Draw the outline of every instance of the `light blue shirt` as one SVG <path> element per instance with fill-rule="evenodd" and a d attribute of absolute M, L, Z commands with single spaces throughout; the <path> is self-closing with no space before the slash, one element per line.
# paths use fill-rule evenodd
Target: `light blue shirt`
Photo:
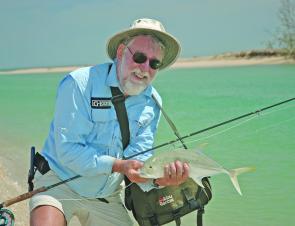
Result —
<path fill-rule="evenodd" d="M 152 148 L 160 117 L 160 110 L 152 97 L 152 93 L 161 104 L 161 98 L 153 87 L 149 86 L 140 94 L 136 96 L 131 96 L 126 99 L 125 103 L 129 121 L 130 137 L 130 143 L 123 152 L 120 128 L 113 105 L 109 106 L 111 108 L 104 108 L 98 109 L 91 106 L 91 98 L 112 98 L 110 86 L 119 87 L 116 71 L 116 62 L 112 64 L 104 64 L 91 67 L 82 68 L 72 72 L 63 79 L 59 85 L 57 95 L 54 117 L 50 127 L 49 134 L 42 151 L 42 155 L 47 159 L 50 167 L 62 180 L 67 179 L 76 175 L 81 175 L 82 177 L 71 182 L 67 183 L 75 192 L 85 197 L 107 197 L 116 191 L 123 179 L 123 175 L 119 173 L 112 173 L 112 166 L 115 159 L 121 159 L 145 150 Z M 144 161 L 152 155 L 152 151 L 138 156 L 133 159 Z M 151 183 L 140 184 L 143 190 L 147 191 L 152 188 Z M 111 65 L 111 69 L 108 74 L 109 65 Z"/>

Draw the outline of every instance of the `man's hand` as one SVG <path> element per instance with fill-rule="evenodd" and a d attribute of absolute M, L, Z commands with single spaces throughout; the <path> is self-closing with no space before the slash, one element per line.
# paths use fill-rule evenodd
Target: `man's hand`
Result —
<path fill-rule="evenodd" d="M 176 161 L 164 166 L 164 176 L 163 178 L 159 178 L 155 180 L 155 183 L 160 186 L 164 186 L 179 185 L 186 181 L 189 176 L 189 165 L 186 163 L 181 162 L 177 160 L 178 161 Z"/>
<path fill-rule="evenodd" d="M 131 182 L 139 183 L 143 183 L 148 181 L 146 180 L 148 179 L 140 177 L 139 174 L 138 170 L 143 167 L 143 163 L 139 161 L 135 160 L 122 160 L 116 159 L 113 165 L 113 169 L 112 167 L 113 172 L 118 172 L 126 175 Z"/>

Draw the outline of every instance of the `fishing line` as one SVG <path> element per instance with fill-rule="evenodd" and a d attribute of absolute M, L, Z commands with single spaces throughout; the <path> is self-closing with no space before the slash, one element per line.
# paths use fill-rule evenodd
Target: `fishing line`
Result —
<path fill-rule="evenodd" d="M 292 104 L 289 106 L 282 106 L 281 108 L 273 109 L 268 112 L 263 112 L 262 115 L 263 116 L 271 114 L 275 112 L 276 112 L 288 109 L 294 107 L 295 107 L 295 104 L 292 105 Z"/>
<path fill-rule="evenodd" d="M 212 134 L 205 137 L 204 137 L 190 141 L 187 141 L 184 143 L 189 144 L 194 143 L 200 141 L 208 139 L 227 132 L 230 130 L 240 126 L 243 124 L 244 124 L 257 117 L 258 116 L 252 116 L 252 117 L 234 125 L 230 127 L 217 132 Z M 179 148 L 181 148 L 180 144 L 178 147 Z"/>
<path fill-rule="evenodd" d="M 234 139 L 244 137 L 242 138 L 246 138 L 255 133 L 258 133 L 264 130 L 281 125 L 287 122 L 289 122 L 295 120 L 295 117 L 293 117 L 293 118 L 281 121 L 282 122 L 274 123 L 272 124 L 258 129 L 253 132 L 248 133 L 244 135 L 238 136 L 234 136 L 236 137 L 232 139 Z M 213 134 L 202 138 L 186 142 L 186 144 L 189 144 L 204 140 L 208 139 L 212 137 L 226 132 L 230 129 L 232 129 L 237 126 L 234 126 L 229 128 Z M 176 148 L 181 148 L 181 145 L 180 145 Z M 242 124 L 246 122 L 248 121 L 246 121 L 242 123 L 241 124 Z M 239 124 L 238 126 L 240 126 L 240 124 Z"/>
<path fill-rule="evenodd" d="M 274 127 L 278 126 L 291 121 L 295 120 L 295 117 L 285 120 L 281 121 L 280 122 L 271 124 L 264 127 L 262 127 L 258 129 L 253 132 L 250 132 L 244 135 L 238 136 L 234 138 L 246 138 L 255 133 L 258 133 L 264 130 Z"/>
<path fill-rule="evenodd" d="M 289 122 L 295 120 L 295 117 L 291 118 L 286 120 L 284 120 L 280 122 L 269 125 L 265 127 L 260 128 L 255 131 L 255 133 L 259 132 L 263 130 L 271 128 L 276 126 L 281 125 L 287 122 Z"/>
<path fill-rule="evenodd" d="M 268 112 L 258 113 L 250 118 L 245 120 L 230 127 L 217 132 L 202 138 L 184 142 L 187 144 L 189 144 L 204 140 L 211 138 L 216 136 L 227 132 L 232 129 L 236 128 L 254 119 L 260 119 L 260 117 L 264 117 L 268 115 L 272 114 L 276 112 L 288 109 L 292 107 L 295 107 L 295 105 L 293 106 L 291 106 L 283 107 L 279 109 L 273 109 L 272 111 Z M 282 124 L 289 121 L 292 121 L 293 119 L 289 120 L 285 120 L 281 122 L 283 123 L 275 123 L 262 128 L 255 131 L 256 134 L 257 132 L 258 131 L 263 130 L 263 129 L 272 127 L 278 125 Z M 254 133 L 255 132 L 251 132 L 246 135 L 248 136 Z M 181 148 L 181 146 L 179 145 L 175 148 Z"/>
<path fill-rule="evenodd" d="M 124 159 L 129 159 L 134 158 L 134 157 L 151 151 L 174 143 L 180 141 L 181 139 L 185 139 L 189 137 L 194 136 L 196 135 L 207 131 L 224 125 L 227 124 L 231 123 L 235 121 L 240 120 L 243 118 L 250 117 L 248 116 L 254 115 L 261 112 L 278 106 L 292 101 L 295 100 L 295 98 L 291 98 L 286 100 L 285 100 L 266 107 L 259 109 L 255 111 L 244 114 L 239 116 L 216 124 L 208 127 L 186 135 L 176 139 L 156 146 L 147 150 L 140 152 L 137 153 L 127 157 Z"/>

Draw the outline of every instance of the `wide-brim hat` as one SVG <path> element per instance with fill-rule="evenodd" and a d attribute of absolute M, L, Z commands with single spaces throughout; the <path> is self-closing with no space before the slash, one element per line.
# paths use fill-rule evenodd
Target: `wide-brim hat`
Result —
<path fill-rule="evenodd" d="M 170 34 L 166 32 L 164 27 L 159 21 L 152 19 L 145 18 L 141 19 L 138 19 L 133 22 L 129 29 L 120 32 L 111 37 L 108 41 L 107 46 L 107 52 L 110 58 L 112 59 L 116 58 L 117 49 L 120 44 L 125 40 L 131 37 L 139 35 L 150 35 L 154 36 L 161 41 L 165 48 L 165 52 L 161 67 L 158 69 L 163 69 L 175 62 L 179 55 L 181 47 L 177 39 Z"/>

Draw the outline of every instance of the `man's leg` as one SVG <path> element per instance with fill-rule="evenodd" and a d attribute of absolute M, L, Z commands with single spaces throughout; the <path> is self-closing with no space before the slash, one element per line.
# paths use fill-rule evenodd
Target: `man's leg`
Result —
<path fill-rule="evenodd" d="M 96 199 L 88 200 L 83 200 L 80 202 L 78 202 L 79 207 L 79 211 L 75 212 L 74 215 L 76 215 L 83 226 L 95 226 L 99 225 L 104 226 L 134 226 L 133 222 L 122 203 L 120 196 L 116 194 L 116 196 L 108 197 L 104 198 L 110 202 L 108 203 L 102 202 Z"/>
<path fill-rule="evenodd" d="M 57 226 L 65 226 L 70 220 L 72 216 L 73 205 L 68 205 L 64 206 L 64 203 L 59 199 L 63 198 L 66 199 L 77 198 L 72 196 L 72 191 L 65 185 L 61 185 L 59 186 L 44 192 L 35 195 L 31 198 L 29 203 L 30 215 L 30 222 L 31 226 L 41 226 L 45 225 L 52 226 L 56 225 Z M 44 176 L 37 172 L 36 175 L 35 181 L 34 183 L 36 187 L 41 187 L 50 185 L 61 181 L 52 171 L 47 172 Z"/>
<path fill-rule="evenodd" d="M 64 216 L 62 212 L 58 209 L 52 206 L 48 206 L 44 205 L 45 206 L 39 206 L 32 210 L 30 216 L 30 225 L 33 226 L 66 226 L 66 221 Z"/>

